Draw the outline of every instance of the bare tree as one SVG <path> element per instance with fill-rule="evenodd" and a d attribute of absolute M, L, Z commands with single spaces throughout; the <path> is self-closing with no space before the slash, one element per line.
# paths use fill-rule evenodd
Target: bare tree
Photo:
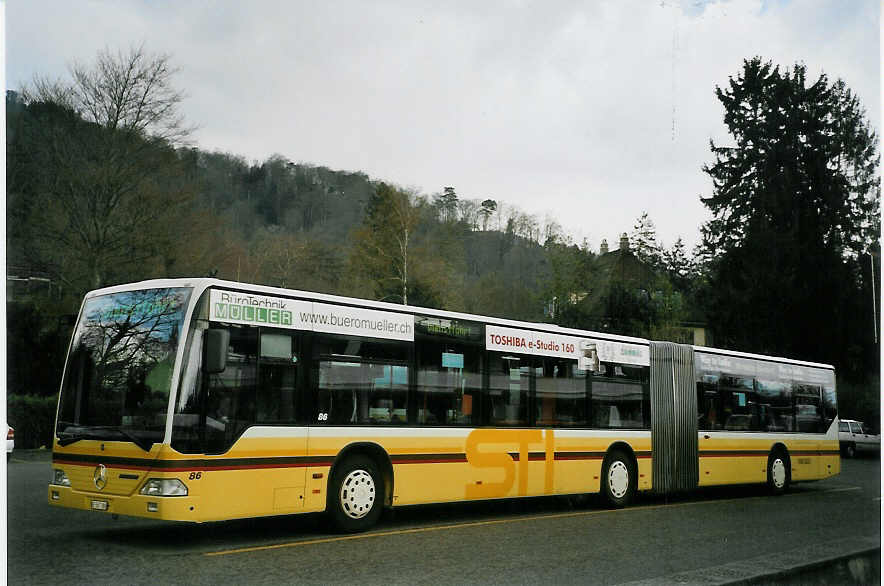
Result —
<path fill-rule="evenodd" d="M 70 288 L 77 291 L 168 269 L 174 259 L 170 257 L 171 241 L 187 225 L 183 220 L 192 191 L 184 176 L 181 159 L 173 148 L 191 133 L 177 109 L 184 95 L 170 84 L 174 71 L 167 55 L 149 55 L 140 47 L 125 53 L 100 52 L 93 66 L 72 65 L 70 81 L 38 79 L 23 92 L 30 117 L 27 131 L 17 136 L 17 148 L 35 163 L 30 183 L 20 189 L 23 197 L 30 198 L 33 245 L 45 267 Z"/>
<path fill-rule="evenodd" d="M 35 77 L 32 88 L 22 90 L 26 101 L 52 102 L 69 108 L 85 120 L 106 128 L 165 140 L 172 144 L 179 144 L 185 141 L 195 128 L 185 124 L 178 107 L 186 96 L 172 85 L 172 78 L 179 70 L 170 65 L 170 54 L 148 54 L 141 46 L 132 48 L 126 53 L 112 53 L 108 48 L 98 53 L 94 64 L 73 63 L 69 68 L 71 80 L 67 81 Z"/>
<path fill-rule="evenodd" d="M 480 203 L 478 200 L 470 199 L 457 200 L 457 206 L 458 214 L 462 222 L 466 224 L 470 230 L 478 230 L 478 220 L 480 212 Z"/>

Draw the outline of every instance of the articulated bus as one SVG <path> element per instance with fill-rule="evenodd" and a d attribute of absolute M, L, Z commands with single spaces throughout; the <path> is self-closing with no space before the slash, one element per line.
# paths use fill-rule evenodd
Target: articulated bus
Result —
<path fill-rule="evenodd" d="M 48 499 L 51 505 L 159 519 L 197 522 L 324 511 L 340 531 L 361 531 L 375 524 L 384 507 L 527 496 L 599 493 L 613 507 L 625 506 L 640 491 L 672 493 L 709 485 L 766 483 L 775 494 L 785 491 L 791 482 L 821 479 L 840 473 L 834 370 L 831 366 L 559 327 L 210 279 L 171 279 L 110 287 L 86 294 L 72 338 L 59 396 Z"/>

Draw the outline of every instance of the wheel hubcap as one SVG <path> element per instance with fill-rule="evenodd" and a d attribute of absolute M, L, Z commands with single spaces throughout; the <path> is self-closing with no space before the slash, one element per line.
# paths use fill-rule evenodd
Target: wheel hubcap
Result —
<path fill-rule="evenodd" d="M 786 471 L 784 462 L 780 458 L 776 458 L 773 462 L 771 468 L 771 474 L 773 483 L 776 488 L 781 488 L 785 485 L 786 475 Z"/>
<path fill-rule="evenodd" d="M 347 516 L 354 519 L 362 518 L 370 511 L 375 500 L 375 484 L 370 474 L 364 470 L 354 470 L 347 475 L 342 484 L 340 494 L 340 500 L 342 508 Z"/>
<path fill-rule="evenodd" d="M 610 492 L 614 498 L 621 498 L 627 493 L 629 485 L 629 472 L 625 463 L 621 461 L 616 461 L 609 466 L 608 479 L 608 484 Z"/>

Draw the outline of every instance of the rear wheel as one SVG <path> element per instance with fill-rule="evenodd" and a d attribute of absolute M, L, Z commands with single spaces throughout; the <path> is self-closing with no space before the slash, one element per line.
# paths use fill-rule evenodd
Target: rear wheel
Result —
<path fill-rule="evenodd" d="M 382 481 L 375 462 L 366 456 L 356 455 L 348 458 L 337 467 L 331 479 L 328 496 L 328 504 L 327 509 L 333 523 L 338 530 L 345 532 L 357 532 L 366 530 L 376 523 L 381 513 L 384 499 Z"/>
<path fill-rule="evenodd" d="M 845 456 L 848 458 L 854 458 L 856 454 L 856 449 L 854 444 L 847 444 L 844 451 L 845 451 Z"/>
<path fill-rule="evenodd" d="M 788 456 L 781 451 L 777 451 L 770 454 L 768 461 L 767 472 L 767 483 L 770 490 L 773 494 L 778 495 L 783 493 L 787 490 L 790 483 L 790 464 Z"/>
<path fill-rule="evenodd" d="M 636 490 L 637 481 L 635 467 L 630 457 L 620 450 L 614 450 L 607 455 L 602 467 L 602 492 L 606 501 L 610 506 L 618 508 L 623 507 L 630 503 Z"/>

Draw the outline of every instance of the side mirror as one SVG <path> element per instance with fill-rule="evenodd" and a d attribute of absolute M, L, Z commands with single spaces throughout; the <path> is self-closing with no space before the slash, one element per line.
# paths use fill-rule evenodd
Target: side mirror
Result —
<path fill-rule="evenodd" d="M 217 374 L 225 371 L 229 343 L 230 339 L 230 331 L 223 329 L 209 329 L 205 332 L 204 344 L 203 371 L 208 374 Z"/>

